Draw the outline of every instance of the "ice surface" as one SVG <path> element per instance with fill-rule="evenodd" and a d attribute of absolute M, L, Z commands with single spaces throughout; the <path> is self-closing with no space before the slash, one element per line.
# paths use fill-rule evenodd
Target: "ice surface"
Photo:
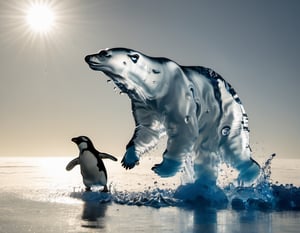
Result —
<path fill-rule="evenodd" d="M 192 157 L 194 181 L 200 185 L 215 185 L 218 175 L 218 166 L 220 162 L 228 163 L 239 172 L 237 179 L 242 183 L 247 183 L 251 184 L 260 173 L 260 167 L 252 158 L 249 141 L 248 118 L 240 99 L 234 89 L 219 74 L 208 68 L 198 66 L 193 67 L 181 66 L 167 58 L 160 58 L 150 57 L 134 50 L 123 48 L 104 49 L 98 53 L 86 56 L 85 60 L 93 70 L 101 71 L 109 77 L 118 87 L 122 93 L 126 93 L 132 101 L 132 110 L 136 125 L 134 134 L 127 146 L 125 155 L 122 160 L 122 165 L 127 169 L 132 169 L 139 161 L 141 155 L 155 147 L 162 136 L 166 134 L 168 138 L 167 146 L 163 154 L 163 161 L 153 166 L 152 170 L 161 177 L 170 177 L 183 169 L 187 157 Z"/>
<path fill-rule="evenodd" d="M 262 168 L 263 172 L 255 185 L 248 187 L 243 187 L 233 182 L 236 174 L 230 167 L 224 166 L 219 168 L 218 186 L 208 189 L 204 186 L 194 186 L 185 182 L 190 174 L 187 169 L 171 178 L 160 178 L 150 172 L 152 162 L 156 162 L 156 156 L 149 156 L 144 158 L 143 163 L 130 173 L 121 168 L 120 164 L 106 161 L 107 169 L 110 179 L 109 183 L 110 193 L 102 193 L 95 189 L 91 192 L 85 192 L 80 173 L 79 168 L 74 168 L 77 172 L 70 173 L 65 171 L 65 165 L 71 158 L 0 158 L 0 182 L 1 186 L 0 201 L 0 232 L 47 232 L 100 232 L 133 232 L 214 232 L 299 232 L 300 196 L 299 180 L 300 160 L 271 158 L 267 160 Z M 198 188 L 201 192 L 195 192 Z"/>

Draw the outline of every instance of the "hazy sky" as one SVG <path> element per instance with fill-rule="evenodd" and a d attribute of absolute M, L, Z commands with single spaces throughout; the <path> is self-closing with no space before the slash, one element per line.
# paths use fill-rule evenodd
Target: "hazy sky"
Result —
<path fill-rule="evenodd" d="M 84 56 L 104 48 L 121 46 L 135 49 L 152 56 L 162 56 L 167 57 L 183 65 L 198 65 L 210 67 L 220 74 L 235 88 L 243 102 L 249 116 L 250 138 L 255 157 L 266 157 L 275 151 L 280 157 L 300 157 L 300 117 L 300 78 L 298 74 L 300 63 L 300 0 L 260 0 L 254 1 L 232 0 L 220 1 L 205 0 L 184 1 L 168 0 L 91 0 L 83 1 L 77 0 L 49 1 L 56 15 L 56 21 L 52 30 L 45 36 L 34 34 L 26 24 L 25 18 L 26 10 L 32 1 L 0 0 L 0 27 L 1 69 L 0 90 L 0 156 L 52 156 L 77 155 L 77 149 L 70 139 L 75 136 L 88 135 L 100 150 L 122 156 L 134 130 L 129 98 L 114 91 L 113 86 L 102 73 L 90 70 L 84 60 Z"/>

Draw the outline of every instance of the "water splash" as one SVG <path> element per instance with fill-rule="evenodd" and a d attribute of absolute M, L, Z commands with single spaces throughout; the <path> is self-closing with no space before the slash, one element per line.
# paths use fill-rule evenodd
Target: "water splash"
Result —
<path fill-rule="evenodd" d="M 79 200 L 86 202 L 94 202 L 107 203 L 112 202 L 124 205 L 148 206 L 156 208 L 174 206 L 178 206 L 182 201 L 174 198 L 174 190 L 170 189 L 153 188 L 149 188 L 141 192 L 136 192 L 124 190 L 125 191 L 118 190 L 116 186 L 111 184 L 110 187 L 110 193 L 105 193 L 97 191 L 87 192 L 83 190 L 78 190 L 70 193 L 70 197 Z"/>
<path fill-rule="evenodd" d="M 158 208 L 174 206 L 188 208 L 210 207 L 218 209 L 231 208 L 237 211 L 244 210 L 259 210 L 263 211 L 284 210 L 300 210 L 300 187 L 296 187 L 291 184 L 289 185 L 273 184 L 271 179 L 272 169 L 271 164 L 276 155 L 271 155 L 265 162 L 260 175 L 255 183 L 248 187 L 238 185 L 237 182 L 231 182 L 223 187 L 219 181 L 218 185 L 210 184 L 203 184 L 192 180 L 193 172 L 188 168 L 192 166 L 192 160 L 188 159 L 181 175 L 181 186 L 173 188 L 163 188 L 158 186 L 155 181 L 153 187 L 149 187 L 142 191 L 134 191 L 120 190 L 116 184 L 110 183 L 110 193 L 102 193 L 96 190 L 93 192 L 85 192 L 82 190 L 74 190 L 70 195 L 71 198 L 82 200 L 85 202 L 97 201 L 101 203 L 113 202 L 119 204 L 125 205 L 148 206 Z M 234 172 L 229 166 L 227 172 L 229 175 Z"/>
<path fill-rule="evenodd" d="M 121 191 L 113 190 L 112 193 L 113 197 L 113 201 L 119 204 L 133 205 L 142 206 L 149 206 L 157 208 L 163 207 L 174 206 L 178 206 L 181 202 L 181 200 L 175 199 L 174 196 L 174 190 L 170 189 L 165 189 L 156 188 L 152 189 L 146 190 L 142 192 L 133 192 Z"/>
<path fill-rule="evenodd" d="M 232 208 L 237 210 L 242 209 L 261 209 L 265 210 L 272 209 L 276 206 L 276 201 L 274 198 L 271 177 L 271 164 L 274 158 L 275 158 L 275 154 L 272 154 L 266 161 L 262 167 L 260 175 L 254 184 L 249 187 L 238 186 L 230 185 L 225 188 L 229 200 L 230 200 Z"/>

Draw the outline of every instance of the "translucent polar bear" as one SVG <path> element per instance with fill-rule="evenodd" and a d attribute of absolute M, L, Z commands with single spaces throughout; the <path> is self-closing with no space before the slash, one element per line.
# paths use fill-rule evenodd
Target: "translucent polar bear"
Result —
<path fill-rule="evenodd" d="M 163 161 L 152 168 L 153 171 L 162 177 L 172 176 L 181 169 L 187 154 L 194 154 L 194 171 L 196 181 L 209 183 L 217 181 L 217 165 L 220 160 L 227 162 L 240 172 L 238 179 L 246 182 L 253 181 L 260 172 L 260 166 L 251 157 L 251 152 L 249 144 L 248 118 L 239 98 L 233 88 L 219 75 L 209 68 L 197 66 L 181 66 L 171 60 L 163 58 L 150 57 L 134 50 L 123 48 L 114 48 L 100 51 L 99 53 L 86 56 L 85 60 L 93 70 L 101 71 L 111 78 L 121 91 L 128 94 L 132 102 L 132 110 L 136 126 L 134 134 L 126 148 L 127 149 L 121 164 L 127 169 L 133 168 L 142 154 L 154 147 L 158 142 L 162 134 L 166 133 L 168 137 L 167 147 L 163 155 Z"/>

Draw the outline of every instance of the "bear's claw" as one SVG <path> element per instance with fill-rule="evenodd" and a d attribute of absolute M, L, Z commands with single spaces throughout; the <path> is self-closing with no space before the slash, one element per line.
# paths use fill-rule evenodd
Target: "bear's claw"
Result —
<path fill-rule="evenodd" d="M 128 148 L 121 162 L 122 166 L 127 170 L 127 169 L 131 169 L 136 165 L 138 165 L 139 158 L 135 151 L 135 148 L 136 147 L 132 146 Z"/>

